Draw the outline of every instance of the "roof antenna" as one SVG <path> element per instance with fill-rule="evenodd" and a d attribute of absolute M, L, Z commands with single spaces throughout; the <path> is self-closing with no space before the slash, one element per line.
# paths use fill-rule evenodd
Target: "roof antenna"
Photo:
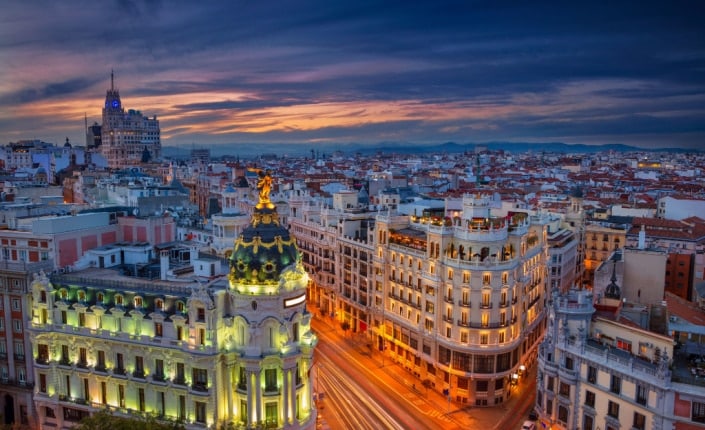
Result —
<path fill-rule="evenodd" d="M 112 68 L 111 71 L 111 91 L 114 91 L 114 72 Z"/>

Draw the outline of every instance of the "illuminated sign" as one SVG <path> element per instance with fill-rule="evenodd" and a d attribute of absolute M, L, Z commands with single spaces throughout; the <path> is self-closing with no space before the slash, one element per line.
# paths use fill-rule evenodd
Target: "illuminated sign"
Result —
<path fill-rule="evenodd" d="M 287 308 L 298 305 L 304 302 L 306 298 L 306 297 L 305 293 L 301 295 L 293 298 L 287 299 L 284 302 L 284 307 Z"/>

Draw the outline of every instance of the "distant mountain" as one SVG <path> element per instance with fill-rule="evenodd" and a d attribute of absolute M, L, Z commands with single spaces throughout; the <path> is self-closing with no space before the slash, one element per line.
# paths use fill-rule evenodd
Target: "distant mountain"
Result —
<path fill-rule="evenodd" d="M 263 144 L 225 144 L 209 146 L 212 158 L 226 156 L 245 158 L 258 157 L 267 154 L 277 154 L 281 156 L 309 156 L 312 149 L 321 154 L 330 154 L 334 152 L 357 153 L 368 155 L 379 153 L 416 154 L 443 153 L 461 153 L 467 151 L 473 152 L 476 147 L 483 147 L 493 151 L 502 150 L 515 153 L 536 152 L 567 153 L 593 153 L 609 151 L 624 152 L 640 151 L 645 152 L 703 152 L 691 149 L 673 148 L 659 148 L 651 149 L 619 144 L 590 145 L 580 144 L 569 144 L 558 142 L 505 142 L 463 143 L 447 142 L 435 145 L 429 144 L 415 144 L 404 142 L 383 142 L 376 144 L 362 144 L 358 143 L 336 144 L 277 143 Z M 190 157 L 190 147 L 179 147 L 163 146 L 162 153 L 167 157 L 183 159 Z"/>
<path fill-rule="evenodd" d="M 530 152 L 585 153 L 593 153 L 609 151 L 624 152 L 640 151 L 645 152 L 695 152 L 691 149 L 673 148 L 666 148 L 650 149 L 620 144 L 589 145 L 581 144 L 567 144 L 559 142 L 496 142 L 459 144 L 454 142 L 448 142 L 438 145 L 418 145 L 386 144 L 361 147 L 355 151 L 368 154 L 380 152 L 385 153 L 436 153 L 440 152 L 453 153 L 468 151 L 474 151 L 476 147 L 483 147 L 493 151 L 501 150 L 518 153 Z"/>

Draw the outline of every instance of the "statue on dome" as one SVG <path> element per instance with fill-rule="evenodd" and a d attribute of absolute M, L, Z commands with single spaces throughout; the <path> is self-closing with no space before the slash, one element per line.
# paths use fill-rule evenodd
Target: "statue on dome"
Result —
<path fill-rule="evenodd" d="M 271 202 L 270 197 L 272 182 L 271 170 L 267 169 L 266 171 L 262 169 L 254 168 L 248 168 L 248 171 L 255 172 L 258 174 L 257 188 L 259 191 L 259 201 L 255 208 L 259 209 L 266 208 L 272 209 L 275 207 Z"/>

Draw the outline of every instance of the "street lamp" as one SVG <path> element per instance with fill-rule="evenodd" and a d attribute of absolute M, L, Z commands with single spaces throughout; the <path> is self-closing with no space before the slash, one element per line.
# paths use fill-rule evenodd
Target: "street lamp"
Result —
<path fill-rule="evenodd" d="M 524 376 L 526 369 L 525 364 L 524 366 L 523 364 L 519 366 L 519 376 Z"/>

